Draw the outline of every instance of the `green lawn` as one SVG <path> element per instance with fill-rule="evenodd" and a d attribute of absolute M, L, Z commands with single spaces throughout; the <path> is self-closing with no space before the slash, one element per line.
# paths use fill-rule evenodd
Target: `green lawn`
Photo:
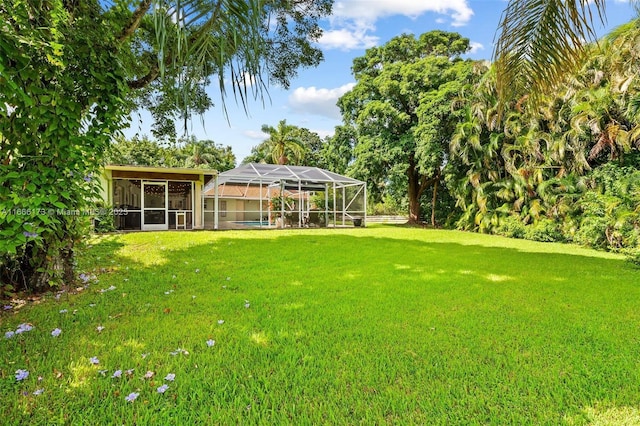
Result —
<path fill-rule="evenodd" d="M 467 233 L 392 227 L 376 227 L 363 229 L 325 230 L 137 233 L 96 238 L 82 256 L 78 270 L 96 275 L 86 289 L 0 312 L 0 416 L 11 424 L 297 424 L 607 424 L 640 424 L 640 272 L 617 256 L 565 245 L 547 244 Z M 34 328 L 9 338 L 2 336 L 24 322 Z M 29 371 L 28 378 L 16 380 L 17 370 Z"/>

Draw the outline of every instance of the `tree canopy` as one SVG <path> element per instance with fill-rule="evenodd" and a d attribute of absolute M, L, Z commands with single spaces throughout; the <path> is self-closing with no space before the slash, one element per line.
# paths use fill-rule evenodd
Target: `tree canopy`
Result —
<path fill-rule="evenodd" d="M 133 109 L 143 107 L 151 110 L 156 122 L 154 129 L 157 136 L 175 137 L 174 118 L 185 119 L 212 106 L 212 101 L 204 90 L 212 79 L 217 79 L 224 99 L 228 82 L 234 93 L 243 103 L 251 96 L 262 98 L 270 81 L 286 87 L 299 68 L 317 65 L 323 55 L 312 43 L 322 35 L 316 21 L 331 12 L 332 0 L 302 0 L 293 2 L 276 0 L 97 1 L 26 1 L 0 0 L 0 190 L 0 255 L 2 259 L 0 274 L 4 282 L 30 289 L 46 289 L 50 285 L 73 281 L 74 248 L 86 231 L 86 220 L 54 212 L 85 210 L 98 193 L 96 176 L 111 139 L 122 128 Z"/>
<path fill-rule="evenodd" d="M 587 57 L 586 44 L 596 40 L 594 28 L 594 17 L 603 23 L 606 18 L 606 0 L 570 0 L 566 1 L 548 0 L 510 0 L 503 14 L 499 28 L 499 35 L 495 45 L 494 56 L 497 78 L 496 82 L 498 97 L 502 105 L 513 97 L 530 96 L 536 101 L 542 95 L 558 88 L 566 76 L 576 72 Z"/>
<path fill-rule="evenodd" d="M 550 241 L 571 241 L 618 250 L 637 246 L 640 229 L 637 207 L 640 203 L 637 190 L 640 177 L 637 171 L 640 134 L 636 104 L 640 90 L 636 69 L 637 54 L 635 41 L 640 33 L 638 21 L 634 20 L 616 30 L 598 43 L 587 47 L 587 59 L 576 73 L 566 75 L 563 88 L 539 95 L 535 108 L 524 108 L 522 98 L 511 99 L 502 107 L 499 97 L 496 65 L 477 88 L 459 106 L 465 110 L 465 118 L 459 123 L 451 145 L 452 170 L 449 178 L 461 212 L 457 225 L 461 228 Z M 497 111 L 503 107 L 503 119 L 497 120 Z"/>
<path fill-rule="evenodd" d="M 394 38 L 384 45 L 368 49 L 363 57 L 355 58 L 352 69 L 357 82 L 353 89 L 340 98 L 339 104 L 346 124 L 354 127 L 357 132 L 357 141 L 354 148 L 354 173 L 371 184 L 370 193 L 375 194 L 394 183 L 403 185 L 408 196 L 410 222 L 422 221 L 420 199 L 430 186 L 436 191 L 448 150 L 448 142 L 455 128 L 456 111 L 451 109 L 451 103 L 463 87 L 471 84 L 480 74 L 475 63 L 470 60 L 463 60 L 459 57 L 469 49 L 469 40 L 455 33 L 433 31 L 421 35 L 417 38 L 412 35 L 404 35 Z"/>
<path fill-rule="evenodd" d="M 266 124 L 262 126 L 262 132 L 269 136 L 259 144 L 253 147 L 250 154 L 243 161 L 244 164 L 251 162 L 273 164 L 279 164 L 302 165 L 318 167 L 322 168 L 326 167 L 323 156 L 324 142 L 317 133 L 311 131 L 305 128 L 287 124 L 285 120 L 281 120 L 276 127 Z"/>
<path fill-rule="evenodd" d="M 177 143 L 166 146 L 146 137 L 129 139 L 119 138 L 110 146 L 105 159 L 107 164 L 130 165 L 166 167 L 206 168 L 216 170 L 220 172 L 235 168 L 236 159 L 230 146 L 222 146 L 210 140 L 198 140 L 193 136 L 179 139 Z"/>

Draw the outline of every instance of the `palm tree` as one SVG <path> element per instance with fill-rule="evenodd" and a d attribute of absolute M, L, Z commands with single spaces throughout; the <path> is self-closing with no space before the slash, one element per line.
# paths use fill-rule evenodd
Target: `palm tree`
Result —
<path fill-rule="evenodd" d="M 196 142 L 191 142 L 186 145 L 183 149 L 188 156 L 185 161 L 185 166 L 197 168 L 202 167 L 208 167 L 216 161 L 215 156 L 208 149 L 207 145 L 201 141 Z"/>
<path fill-rule="evenodd" d="M 578 69 L 585 56 L 585 42 L 595 40 L 594 15 L 604 24 L 605 18 L 605 0 L 510 0 L 503 14 L 495 47 L 494 56 L 497 69 L 497 88 L 501 104 L 520 96 L 529 95 L 535 103 L 543 93 L 551 93 L 565 77 Z"/>
<path fill-rule="evenodd" d="M 270 153 L 271 158 L 275 164 L 286 165 L 290 159 L 287 155 L 293 156 L 298 164 L 304 156 L 305 150 L 304 144 L 296 134 L 297 126 L 286 124 L 286 120 L 281 120 L 278 124 L 277 128 L 266 124 L 262 126 L 262 132 L 268 134 L 269 138 L 263 142 L 267 153 Z"/>

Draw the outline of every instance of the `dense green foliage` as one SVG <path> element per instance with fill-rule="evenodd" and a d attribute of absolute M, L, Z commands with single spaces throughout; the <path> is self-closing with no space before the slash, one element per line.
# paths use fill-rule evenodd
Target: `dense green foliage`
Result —
<path fill-rule="evenodd" d="M 431 32 L 418 37 L 401 36 L 355 60 L 354 71 L 358 84 L 340 100 L 345 125 L 327 143 L 327 147 L 342 154 L 335 166 L 370 183 L 370 205 L 383 212 L 385 204 L 404 208 L 414 220 L 447 225 L 464 229 L 543 241 L 575 242 L 603 249 L 636 253 L 640 231 L 640 196 L 637 188 L 640 139 L 640 81 L 637 77 L 640 60 L 637 47 L 640 31 L 638 20 L 620 27 L 588 50 L 588 59 L 577 74 L 565 74 L 562 88 L 531 100 L 528 92 L 516 92 L 507 104 L 502 104 L 498 94 L 496 67 L 448 58 L 465 52 L 467 41 L 454 34 Z M 431 197 L 423 196 L 428 185 L 432 185 Z M 438 40 L 451 40 L 439 48 Z"/>
<path fill-rule="evenodd" d="M 75 243 L 84 235 L 86 219 L 83 215 L 95 197 L 95 176 L 100 165 L 100 156 L 107 148 L 111 134 L 121 128 L 126 111 L 124 99 L 127 93 L 125 66 L 113 57 L 113 24 L 103 18 L 98 3 L 65 4 L 55 0 L 46 8 L 27 2 L 3 1 L 0 5 L 0 100 L 0 207 L 0 276 L 3 283 L 19 283 L 27 288 L 41 288 L 74 280 L 73 265 Z"/>
<path fill-rule="evenodd" d="M 176 144 L 161 144 L 146 137 L 129 139 L 118 138 L 110 147 L 105 159 L 106 164 L 170 167 L 202 168 L 213 169 L 221 172 L 235 168 L 236 159 L 230 146 L 225 147 L 210 140 L 197 140 L 194 136 L 187 138 L 180 138 Z"/>
<path fill-rule="evenodd" d="M 465 232 L 386 227 L 369 228 L 262 231 L 194 232 L 133 233 L 95 238 L 80 258 L 79 270 L 88 274 L 86 286 L 79 294 L 59 293 L 48 295 L 40 302 L 0 312 L 0 415 L 6 424 L 422 424 L 637 424 L 638 414 L 640 294 L 636 272 L 617 255 L 565 245 L 531 242 Z M 4 334 L 28 323 L 34 329 L 4 339 Z M 18 369 L 30 372 L 22 381 L 15 378 Z M 139 395 L 133 402 L 125 400 L 132 392 Z"/>
<path fill-rule="evenodd" d="M 157 3 L 151 0 L 103 2 L 97 0 L 76 2 L 26 0 L 0 0 L 0 276 L 5 290 L 21 289 L 40 290 L 74 280 L 74 245 L 86 234 L 92 203 L 97 197 L 97 179 L 93 178 L 102 163 L 111 139 L 123 126 L 132 109 L 139 107 L 149 108 L 156 119 L 156 134 L 174 139 L 176 118 L 186 118 L 213 105 L 203 89 L 217 76 L 224 96 L 226 80 L 243 103 L 249 95 L 261 97 L 265 89 L 264 78 L 286 87 L 299 68 L 316 65 L 322 58 L 321 52 L 311 44 L 322 35 L 316 21 L 331 11 L 332 0 L 305 0 L 293 2 L 274 0 L 191 0 Z M 187 143 L 185 163 L 197 167 L 218 163 L 225 168 L 230 162 L 230 154 L 211 143 Z"/>
<path fill-rule="evenodd" d="M 428 188 L 432 188 L 432 199 L 435 206 L 438 187 L 441 183 L 442 170 L 448 151 L 448 145 L 460 113 L 451 107 L 452 102 L 463 89 L 471 85 L 482 74 L 478 71 L 479 65 L 469 60 L 462 60 L 460 56 L 469 50 L 469 41 L 458 34 L 435 31 L 418 36 L 404 35 L 394 38 L 383 46 L 368 49 L 363 57 L 356 58 L 352 69 L 357 82 L 353 89 L 341 97 L 339 103 L 345 122 L 358 132 L 354 150 L 353 174 L 369 183 L 369 194 L 382 198 L 384 189 L 390 186 L 403 188 L 408 200 L 410 222 L 421 221 L 421 198 Z"/>
<path fill-rule="evenodd" d="M 606 0 L 509 0 L 503 12 L 494 49 L 494 61 L 498 73 L 497 89 L 501 109 L 514 98 L 526 92 L 535 103 L 563 85 L 567 74 L 574 73 L 580 68 L 589 50 L 584 48 L 588 42 L 595 41 L 596 33 L 596 24 L 606 23 Z"/>
<path fill-rule="evenodd" d="M 457 132 L 451 143 L 451 162 L 447 176 L 462 212 L 456 224 L 462 228 L 549 241 L 573 241 L 595 247 L 616 250 L 637 248 L 640 229 L 640 199 L 637 188 L 638 170 L 637 160 L 640 130 L 637 111 L 633 106 L 640 92 L 640 81 L 636 80 L 637 53 L 630 42 L 639 33 L 637 21 L 633 21 L 590 50 L 590 58 L 578 75 L 566 77 L 567 83 L 564 90 L 537 101 L 535 109 L 528 107 L 526 94 L 510 104 L 502 120 L 498 116 L 498 104 L 495 86 L 495 74 L 489 72 L 473 95 L 467 97 L 464 105 L 466 119 L 458 124 Z"/>

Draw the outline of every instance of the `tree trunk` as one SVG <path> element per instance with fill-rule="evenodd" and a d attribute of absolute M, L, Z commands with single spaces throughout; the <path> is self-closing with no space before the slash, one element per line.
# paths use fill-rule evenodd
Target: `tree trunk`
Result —
<path fill-rule="evenodd" d="M 0 273 L 3 283 L 12 285 L 16 289 L 30 293 L 39 293 L 50 291 L 52 287 L 61 284 L 71 284 L 75 281 L 73 240 L 65 241 L 65 245 L 55 255 L 46 255 L 46 248 L 36 251 L 33 243 L 28 243 L 22 256 L 14 260 L 5 259 L 0 269 Z"/>
<path fill-rule="evenodd" d="M 434 184 L 431 209 L 432 210 L 431 215 L 431 226 L 434 227 L 436 226 L 435 217 L 436 209 L 437 195 L 440 177 L 441 176 L 441 172 L 439 169 L 438 172 L 434 180 Z"/>
<path fill-rule="evenodd" d="M 409 219 L 408 223 L 413 224 L 420 223 L 421 206 L 420 205 L 420 196 L 422 192 L 421 190 L 420 177 L 415 171 L 415 166 L 410 165 L 408 172 L 408 189 L 409 211 Z"/>

